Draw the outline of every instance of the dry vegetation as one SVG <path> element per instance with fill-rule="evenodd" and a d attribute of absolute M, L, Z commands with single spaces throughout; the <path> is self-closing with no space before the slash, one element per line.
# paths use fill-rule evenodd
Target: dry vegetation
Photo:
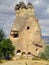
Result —
<path fill-rule="evenodd" d="M 49 61 L 43 60 L 37 60 L 25 59 L 19 59 L 17 60 L 13 60 L 0 64 L 1 65 L 49 65 Z"/>

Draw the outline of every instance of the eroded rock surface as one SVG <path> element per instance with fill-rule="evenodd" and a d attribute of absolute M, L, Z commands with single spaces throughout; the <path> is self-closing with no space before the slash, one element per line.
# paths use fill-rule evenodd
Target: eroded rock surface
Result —
<path fill-rule="evenodd" d="M 39 56 L 38 55 L 44 48 L 44 44 L 42 40 L 42 38 L 40 26 L 38 22 L 38 20 L 35 15 L 33 5 L 30 3 L 29 2 L 26 6 L 24 2 L 19 2 L 21 3 L 17 4 L 15 8 L 16 14 L 15 20 L 10 33 L 10 38 L 12 42 L 16 47 L 15 51 L 17 54 L 17 51 L 21 51 L 19 52 L 22 53 L 24 52 L 26 54 L 30 53 L 35 56 Z"/>

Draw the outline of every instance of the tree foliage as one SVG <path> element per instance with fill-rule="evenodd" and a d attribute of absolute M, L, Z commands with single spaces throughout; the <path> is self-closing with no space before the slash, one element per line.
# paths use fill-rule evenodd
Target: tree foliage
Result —
<path fill-rule="evenodd" d="M 13 46 L 11 41 L 9 40 L 11 39 L 4 39 L 0 44 L 0 58 L 8 59 L 12 58 L 13 54 L 14 56 L 14 51 L 15 47 Z"/>
<path fill-rule="evenodd" d="M 45 59 L 47 59 L 45 60 L 49 59 L 49 46 L 46 46 L 44 52 L 43 51 L 40 55 L 40 58 Z"/>
<path fill-rule="evenodd" d="M 0 43 L 4 38 L 5 34 L 3 30 L 3 29 L 0 28 Z"/>
<path fill-rule="evenodd" d="M 0 59 L 10 59 L 14 54 L 15 47 L 13 46 L 11 41 L 9 40 L 11 39 L 5 39 L 5 34 L 3 30 L 4 29 L 0 29 Z"/>

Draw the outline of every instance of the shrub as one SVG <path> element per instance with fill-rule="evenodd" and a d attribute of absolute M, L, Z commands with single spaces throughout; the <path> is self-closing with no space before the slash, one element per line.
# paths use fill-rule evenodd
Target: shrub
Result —
<path fill-rule="evenodd" d="M 9 39 L 5 39 L 5 34 L 3 30 L 4 29 L 0 29 L 0 60 L 3 59 L 8 59 L 12 58 L 13 55 L 14 57 L 14 52 L 15 48 L 12 44 L 11 40 Z"/>
<path fill-rule="evenodd" d="M 0 28 L 0 42 L 4 39 L 5 35 L 4 31 L 2 31 L 4 30 Z"/>
<path fill-rule="evenodd" d="M 49 46 L 46 46 L 44 52 L 40 53 L 40 58 L 47 60 L 49 59 Z"/>
<path fill-rule="evenodd" d="M 3 58 L 8 59 L 12 58 L 13 55 L 14 57 L 14 53 L 15 47 L 11 44 L 13 43 L 9 40 L 11 39 L 4 39 L 0 44 L 0 58 Z"/>

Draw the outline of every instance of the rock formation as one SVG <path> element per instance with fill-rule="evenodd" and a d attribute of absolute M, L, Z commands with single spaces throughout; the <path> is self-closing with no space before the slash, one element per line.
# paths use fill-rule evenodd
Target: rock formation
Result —
<path fill-rule="evenodd" d="M 15 9 L 16 13 L 16 17 L 13 25 L 10 33 L 10 38 L 13 44 L 13 46 L 14 44 L 16 48 L 15 51 L 16 53 L 21 52 L 23 55 L 23 53 L 27 54 L 31 54 L 35 56 L 39 56 L 37 55 L 43 50 L 44 46 L 42 39 L 41 31 L 40 26 L 36 17 L 34 11 L 33 5 L 30 3 L 29 2 L 26 6 L 24 3 L 25 2 L 20 2 L 20 3 L 16 5 Z"/>

